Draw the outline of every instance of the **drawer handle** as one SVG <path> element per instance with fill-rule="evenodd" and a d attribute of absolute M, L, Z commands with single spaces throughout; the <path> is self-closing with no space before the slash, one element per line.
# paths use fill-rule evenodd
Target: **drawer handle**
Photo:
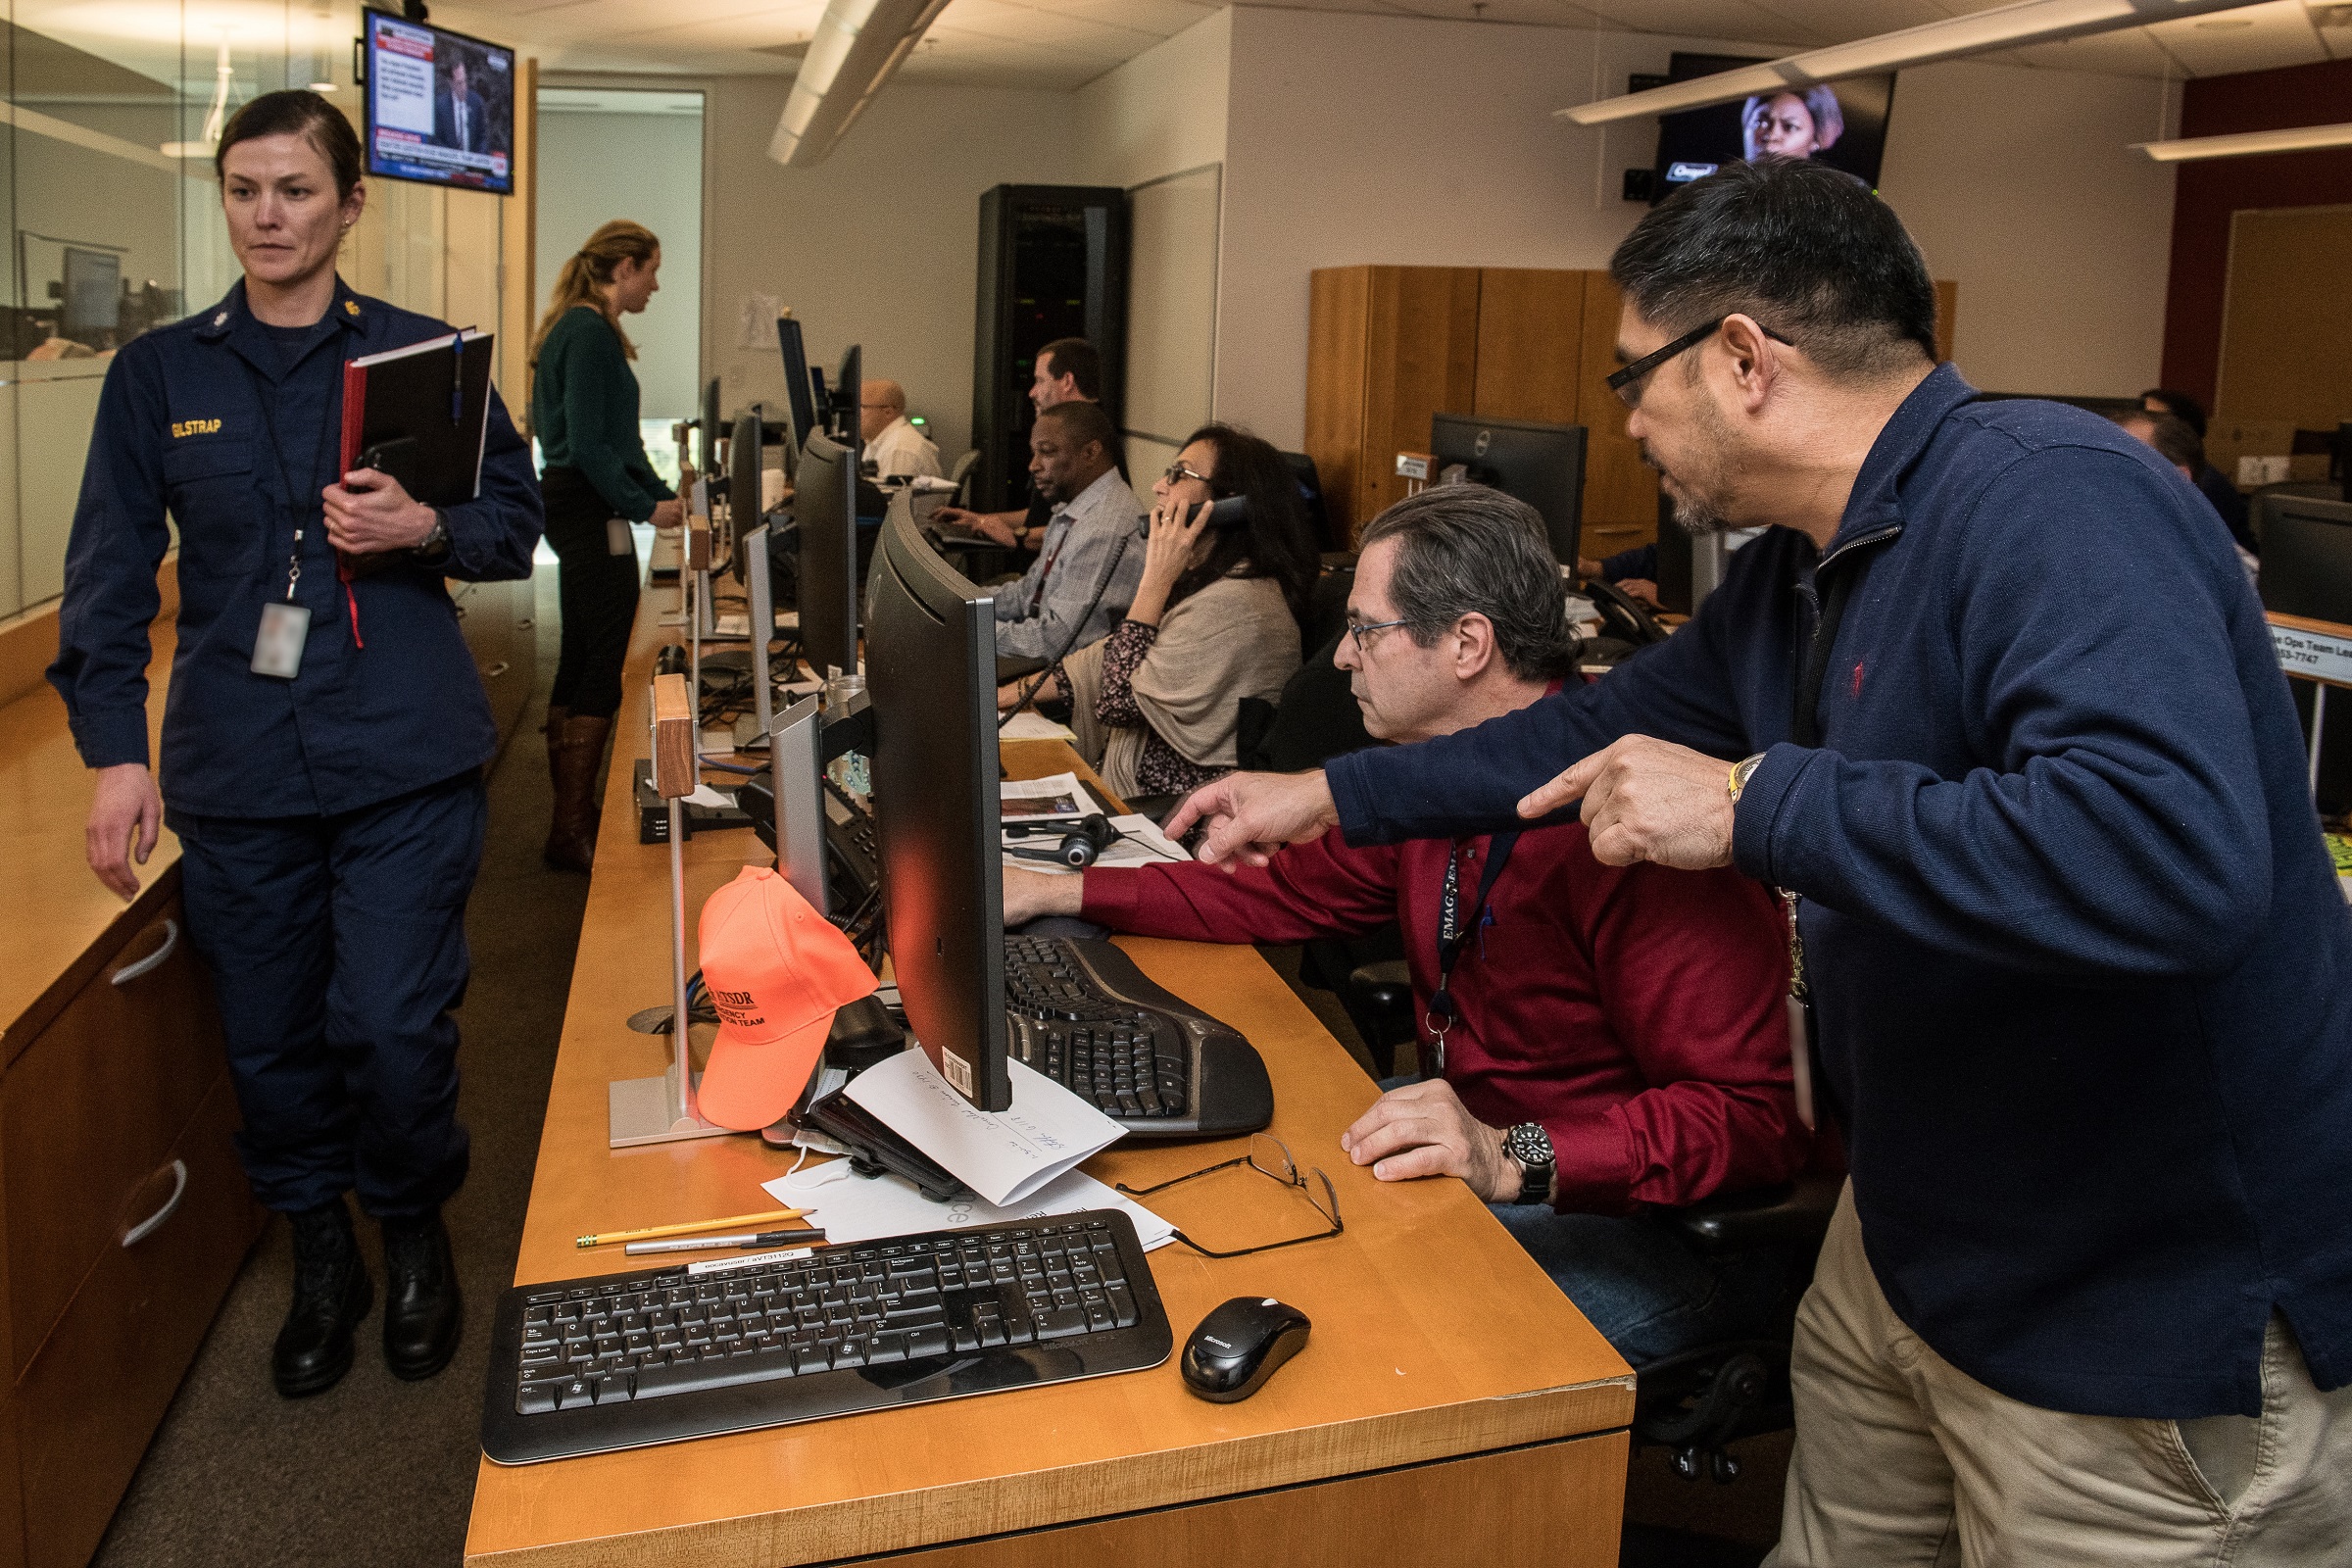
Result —
<path fill-rule="evenodd" d="M 174 1185 L 171 1196 L 156 1212 L 124 1233 L 121 1245 L 126 1250 L 134 1247 L 154 1233 L 170 1220 L 183 1200 L 188 1184 L 188 1169 L 184 1160 L 174 1158 L 172 1163 Z"/>
<path fill-rule="evenodd" d="M 154 953 L 116 971 L 111 978 L 113 985 L 122 987 L 159 967 L 169 958 L 175 950 L 179 935 L 179 929 L 175 921 L 167 917 L 165 940 Z"/>
<path fill-rule="evenodd" d="M 530 617 L 523 617 L 516 622 L 516 629 L 531 629 L 534 625 L 534 619 Z"/>
<path fill-rule="evenodd" d="M 495 679 L 507 672 L 510 667 L 510 662 L 502 660 L 489 666 L 483 670 L 483 679 L 488 680 Z"/>

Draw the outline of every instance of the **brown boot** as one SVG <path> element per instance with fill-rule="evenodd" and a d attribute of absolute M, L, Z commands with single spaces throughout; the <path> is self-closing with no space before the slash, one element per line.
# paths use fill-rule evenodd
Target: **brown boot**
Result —
<path fill-rule="evenodd" d="M 610 717 L 569 714 L 554 751 L 555 798 L 552 826 L 542 856 L 551 866 L 584 872 L 592 870 L 599 812 L 594 784 L 612 723 Z"/>
<path fill-rule="evenodd" d="M 569 715 L 569 709 L 551 705 L 547 710 L 543 732 L 547 747 L 551 784 L 557 780 L 559 773 L 558 753 L 564 724 Z"/>

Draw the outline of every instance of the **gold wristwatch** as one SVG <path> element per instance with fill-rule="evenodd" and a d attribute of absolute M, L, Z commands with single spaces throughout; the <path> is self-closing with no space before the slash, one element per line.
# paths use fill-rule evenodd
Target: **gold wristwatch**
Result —
<path fill-rule="evenodd" d="M 1727 789 L 1730 800 L 1736 807 L 1747 782 L 1764 759 L 1765 754 L 1754 754 L 1732 765 L 1728 775 Z"/>

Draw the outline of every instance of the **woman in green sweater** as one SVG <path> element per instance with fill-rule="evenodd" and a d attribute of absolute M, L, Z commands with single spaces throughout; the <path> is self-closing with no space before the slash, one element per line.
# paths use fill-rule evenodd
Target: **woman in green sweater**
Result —
<path fill-rule="evenodd" d="M 533 345 L 532 419 L 543 457 L 542 486 L 548 542 L 559 558 L 562 644 L 546 727 L 556 806 L 544 856 L 554 865 L 587 872 L 592 863 L 597 819 L 594 781 L 621 694 L 621 672 L 639 595 L 638 565 L 628 522 L 679 525 L 682 506 L 647 462 L 639 429 L 639 389 L 628 363 L 636 354 L 620 325 L 620 316 L 641 312 L 658 289 L 659 238 L 637 222 L 608 221 L 564 265 Z"/>

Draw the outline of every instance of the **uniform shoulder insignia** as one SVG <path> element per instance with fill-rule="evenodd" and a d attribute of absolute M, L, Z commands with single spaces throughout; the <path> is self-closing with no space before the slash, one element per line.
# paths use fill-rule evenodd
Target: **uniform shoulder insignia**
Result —
<path fill-rule="evenodd" d="M 213 325 L 218 326 L 224 325 L 228 319 L 228 313 L 224 310 L 218 313 L 214 318 Z"/>
<path fill-rule="evenodd" d="M 346 299 L 345 304 L 346 313 L 355 318 L 361 315 L 361 309 L 357 301 Z"/>

